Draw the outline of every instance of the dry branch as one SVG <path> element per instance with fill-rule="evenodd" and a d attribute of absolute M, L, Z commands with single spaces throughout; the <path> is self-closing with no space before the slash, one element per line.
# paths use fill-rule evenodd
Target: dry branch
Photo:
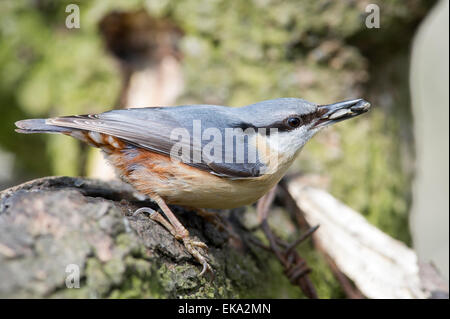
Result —
<path fill-rule="evenodd" d="M 448 296 L 448 283 L 437 274 L 433 267 L 427 266 L 425 271 L 415 252 L 403 243 L 389 236 L 368 222 L 362 215 L 340 202 L 325 191 L 305 185 L 300 177 L 288 181 L 286 188 L 303 213 L 306 220 L 310 225 L 320 225 L 319 229 L 313 235 L 315 242 L 320 248 L 345 275 L 353 281 L 356 286 L 367 298 L 424 298 Z"/>

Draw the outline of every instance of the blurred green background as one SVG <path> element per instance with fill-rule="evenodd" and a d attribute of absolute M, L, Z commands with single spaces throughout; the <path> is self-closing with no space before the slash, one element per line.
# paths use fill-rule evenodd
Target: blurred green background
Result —
<path fill-rule="evenodd" d="M 177 1 L 173 0 L 68 1 L 46 0 L 0 1 L 0 171 L 0 186 L 4 188 L 30 179 L 50 175 L 87 175 L 89 149 L 66 136 L 21 135 L 14 132 L 14 121 L 26 118 L 101 112 L 119 106 L 121 91 L 126 84 L 122 66 L 108 48 L 99 29 L 100 20 L 112 12 L 144 13 L 157 20 L 168 21 L 179 28 L 183 34 L 173 47 L 179 52 L 185 90 L 177 97 L 176 104 L 204 103 L 239 106 L 266 99 L 281 97 L 300 97 L 316 103 L 326 103 L 361 97 L 371 102 L 373 107 L 371 112 L 354 120 L 334 126 L 317 135 L 303 150 L 293 170 L 323 176 L 325 185 L 333 195 L 364 215 L 373 223 L 392 236 L 411 245 L 408 227 L 408 213 L 411 203 L 411 186 L 414 152 L 408 79 L 409 61 L 412 39 L 417 26 L 432 7 L 435 1 L 346 1 L 254 0 L 250 1 L 198 0 Z M 367 29 L 365 8 L 370 2 L 380 5 L 380 28 Z M 64 12 L 69 3 L 79 4 L 81 16 L 79 29 L 68 29 L 65 24 L 68 13 Z M 331 282 L 327 291 L 318 291 L 324 296 L 336 296 Z"/>

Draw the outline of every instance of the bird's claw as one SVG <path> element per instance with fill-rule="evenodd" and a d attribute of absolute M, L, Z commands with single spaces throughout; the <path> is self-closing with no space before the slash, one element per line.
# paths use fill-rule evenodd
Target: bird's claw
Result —
<path fill-rule="evenodd" d="M 134 217 L 142 213 L 147 213 L 151 216 L 156 213 L 156 211 L 148 207 L 142 207 L 133 212 L 132 216 Z"/>
<path fill-rule="evenodd" d="M 186 249 L 203 267 L 201 271 L 198 276 L 202 276 L 207 270 L 213 275 L 213 271 L 210 265 L 208 264 L 207 259 L 206 251 L 208 250 L 208 246 L 204 243 L 200 241 L 196 241 L 189 237 L 189 233 L 185 230 L 184 232 L 174 227 L 163 217 L 156 211 L 147 207 L 143 207 L 136 210 L 131 216 L 136 216 L 142 213 L 147 213 L 151 219 L 156 221 L 163 225 L 176 239 L 182 240 Z M 201 253 L 199 249 L 205 250 L 205 256 Z"/>
<path fill-rule="evenodd" d="M 200 277 L 204 275 L 206 271 L 209 271 L 213 275 L 213 271 L 211 267 L 207 261 L 207 257 L 202 255 L 198 249 L 199 248 L 204 249 L 202 250 L 207 250 L 208 248 L 206 244 L 202 242 L 193 240 L 189 237 L 187 237 L 183 239 L 183 241 L 184 245 L 188 252 L 203 266 L 202 270 L 199 274 L 198 276 Z"/>
<path fill-rule="evenodd" d="M 196 247 L 202 248 L 202 249 L 207 251 L 208 250 L 208 246 L 204 243 L 200 241 L 192 241 L 192 245 Z"/>

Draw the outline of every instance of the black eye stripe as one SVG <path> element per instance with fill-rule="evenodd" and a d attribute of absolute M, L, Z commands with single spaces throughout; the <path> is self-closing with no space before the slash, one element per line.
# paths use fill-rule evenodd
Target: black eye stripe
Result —
<path fill-rule="evenodd" d="M 282 131 L 287 131 L 292 130 L 301 126 L 309 124 L 316 116 L 316 112 L 305 114 L 298 116 L 300 115 L 294 115 L 290 116 L 286 119 L 283 122 L 284 126 L 284 130 L 282 127 L 276 126 Z M 298 124 L 296 120 L 294 119 L 298 119 L 299 123 Z"/>
<path fill-rule="evenodd" d="M 311 113 L 305 114 L 301 116 L 302 119 L 304 124 L 308 124 L 309 123 L 315 118 L 316 118 L 317 114 L 318 113 L 315 112 Z"/>
<path fill-rule="evenodd" d="M 293 114 L 285 119 L 281 121 L 278 121 L 274 122 L 264 128 L 268 129 L 274 128 L 281 132 L 290 131 L 302 126 L 305 125 L 309 124 L 311 121 L 317 117 L 317 112 L 312 112 L 314 113 L 311 113 L 300 115 Z M 256 130 L 259 128 L 247 123 L 240 123 L 234 127 L 239 127 L 243 129 L 250 128 L 252 128 Z M 295 118 L 299 119 L 300 123 L 299 125 L 295 126 L 293 126 L 289 125 L 288 120 Z M 268 132 L 265 134 L 269 134 L 269 130 Z"/>

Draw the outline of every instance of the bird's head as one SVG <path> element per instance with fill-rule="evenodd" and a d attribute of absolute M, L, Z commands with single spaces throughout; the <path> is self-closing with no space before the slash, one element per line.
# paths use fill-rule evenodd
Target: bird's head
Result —
<path fill-rule="evenodd" d="M 348 119 L 352 118 L 366 112 L 370 109 L 370 103 L 362 99 L 357 99 L 345 101 L 324 105 L 318 105 L 302 99 L 292 98 L 280 98 L 277 99 L 265 101 L 250 105 L 246 107 L 244 112 L 248 114 L 248 121 L 253 126 L 259 128 L 265 128 L 269 133 L 271 128 L 276 130 L 277 134 L 268 134 L 266 138 L 271 148 L 277 151 L 284 161 L 291 161 L 310 138 L 321 129 L 332 124 Z"/>

